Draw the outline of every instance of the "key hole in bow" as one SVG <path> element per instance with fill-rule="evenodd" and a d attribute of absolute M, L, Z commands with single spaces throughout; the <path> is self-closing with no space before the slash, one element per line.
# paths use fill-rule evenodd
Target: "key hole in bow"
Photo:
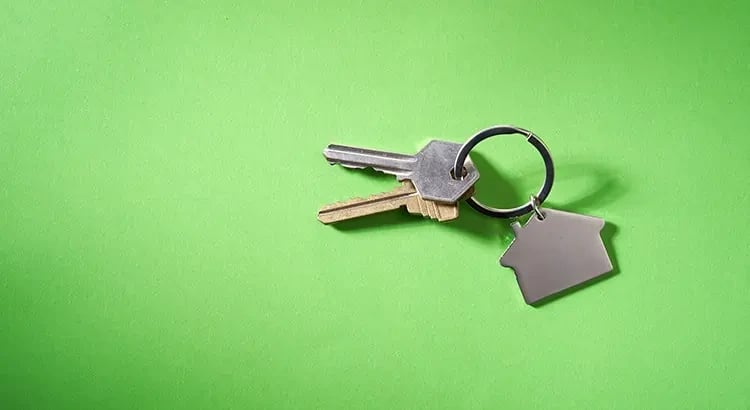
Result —
<path fill-rule="evenodd" d="M 460 180 L 461 179 L 465 178 L 468 174 L 466 167 L 463 167 L 462 170 L 461 176 Z M 455 180 L 456 180 L 460 179 L 456 177 L 455 173 L 455 169 L 451 169 L 450 173 L 451 177 Z"/>

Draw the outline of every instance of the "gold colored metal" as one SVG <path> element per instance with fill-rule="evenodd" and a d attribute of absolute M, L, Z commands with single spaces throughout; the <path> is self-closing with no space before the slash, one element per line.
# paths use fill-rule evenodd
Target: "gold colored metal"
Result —
<path fill-rule="evenodd" d="M 355 198 L 325 206 L 318 213 L 318 218 L 322 223 L 327 224 L 338 222 L 368 215 L 394 210 L 405 206 L 409 213 L 422 215 L 440 221 L 449 221 L 457 218 L 459 213 L 458 203 L 442 203 L 424 199 L 419 195 L 411 181 L 403 180 L 400 186 L 391 191 L 370 196 L 366 198 Z"/>

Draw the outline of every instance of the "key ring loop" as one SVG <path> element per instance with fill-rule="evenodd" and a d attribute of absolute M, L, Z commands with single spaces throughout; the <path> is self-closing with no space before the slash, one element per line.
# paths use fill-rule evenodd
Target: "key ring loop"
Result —
<path fill-rule="evenodd" d="M 543 158 L 545 169 L 545 179 L 543 184 L 538 193 L 526 204 L 513 208 L 507 209 L 495 208 L 485 205 L 480 202 L 473 196 L 467 199 L 468 204 L 473 208 L 483 214 L 494 217 L 505 218 L 511 218 L 521 216 L 534 211 L 547 197 L 551 190 L 554 178 L 554 169 L 552 159 L 549 151 L 542 141 L 534 134 L 530 131 L 517 127 L 504 125 L 491 127 L 480 131 L 464 143 L 460 149 L 455 160 L 453 169 L 463 169 L 464 164 L 469 153 L 477 144 L 484 140 L 493 136 L 500 135 L 520 134 L 526 136 L 528 142 L 534 146 Z"/>
<path fill-rule="evenodd" d="M 545 216 L 539 207 L 540 203 L 538 198 L 534 195 L 530 195 L 530 202 L 532 206 L 533 211 L 536 217 L 540 220 L 544 220 Z"/>

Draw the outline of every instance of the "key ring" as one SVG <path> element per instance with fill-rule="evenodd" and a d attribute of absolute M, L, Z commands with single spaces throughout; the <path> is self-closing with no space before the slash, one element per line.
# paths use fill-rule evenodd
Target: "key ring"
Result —
<path fill-rule="evenodd" d="M 543 184 L 538 193 L 526 204 L 513 208 L 507 209 L 495 208 L 485 205 L 480 202 L 473 196 L 466 200 L 471 207 L 480 212 L 489 216 L 503 218 L 511 218 L 521 216 L 534 211 L 538 211 L 538 208 L 547 197 L 551 190 L 554 178 L 554 169 L 552 159 L 549 151 L 542 141 L 534 134 L 530 131 L 517 127 L 504 125 L 491 127 L 480 131 L 463 144 L 458 153 L 454 163 L 454 170 L 458 170 L 463 169 L 464 164 L 469 153 L 477 144 L 484 140 L 493 136 L 500 135 L 519 134 L 527 136 L 527 141 L 535 147 L 542 157 L 545 165 L 545 179 Z"/>
<path fill-rule="evenodd" d="M 530 195 L 530 202 L 532 206 L 533 211 L 536 217 L 540 220 L 544 220 L 545 216 L 539 207 L 540 203 L 538 199 L 535 195 Z"/>

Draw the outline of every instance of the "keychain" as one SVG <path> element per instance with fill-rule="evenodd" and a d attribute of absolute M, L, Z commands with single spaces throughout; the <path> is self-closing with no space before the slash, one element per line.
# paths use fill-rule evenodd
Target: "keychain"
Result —
<path fill-rule="evenodd" d="M 554 167 L 549 151 L 540 138 L 528 130 L 511 126 L 496 126 L 481 131 L 472 137 L 459 149 L 453 169 L 463 169 L 468 153 L 480 142 L 495 135 L 522 134 L 536 148 L 543 158 L 545 167 L 545 180 L 538 193 L 531 196 L 529 202 L 516 208 L 506 209 L 492 208 L 481 203 L 473 195 L 466 200 L 471 207 L 488 216 L 503 218 L 514 218 L 533 213 L 523 227 L 517 220 L 511 224 L 515 237 L 500 259 L 500 264 L 513 269 L 526 303 L 533 304 L 550 296 L 610 272 L 613 267 L 600 234 L 606 222 L 600 218 L 541 207 L 551 190 L 554 178 Z"/>
<path fill-rule="evenodd" d="M 455 220 L 459 214 L 459 202 L 465 198 L 471 207 L 486 215 L 503 218 L 515 218 L 534 213 L 523 227 L 517 221 L 511 224 L 515 238 L 500 260 L 501 265 L 514 269 L 523 297 L 529 305 L 554 294 L 610 272 L 612 265 L 600 235 L 605 221 L 599 218 L 540 207 L 550 192 L 554 178 L 553 162 L 549 151 L 538 137 L 525 129 L 509 126 L 497 126 L 480 131 L 462 145 L 448 141 L 432 140 L 414 155 L 332 144 L 325 148 L 324 155 L 329 163 L 357 169 L 368 168 L 394 175 L 402 183 L 390 191 L 365 197 L 357 197 L 323 206 L 318 213 L 318 219 L 325 224 L 336 223 L 405 207 L 409 213 L 444 222 Z M 495 209 L 480 203 L 474 196 L 474 185 L 479 178 L 479 173 L 469 157 L 469 152 L 480 142 L 490 137 L 505 134 L 522 134 L 538 150 L 544 161 L 546 172 L 545 180 L 539 192 L 531 196 L 529 203 L 512 209 Z"/>

